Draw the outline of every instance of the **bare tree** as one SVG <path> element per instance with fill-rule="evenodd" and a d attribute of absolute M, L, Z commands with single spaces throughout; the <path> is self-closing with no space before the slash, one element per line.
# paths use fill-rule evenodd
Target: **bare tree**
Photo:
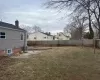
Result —
<path fill-rule="evenodd" d="M 42 31 L 41 28 L 35 25 L 36 26 L 34 26 L 31 28 L 35 31 L 33 32 L 41 32 Z"/>
<path fill-rule="evenodd" d="M 91 8 L 92 3 L 93 5 L 93 0 L 51 0 L 47 2 L 48 7 L 51 7 L 63 9 L 69 7 L 70 7 L 74 8 L 73 12 L 76 13 L 74 12 L 79 12 L 77 14 L 81 13 L 79 14 L 85 13 L 89 15 L 87 15 L 88 17 L 89 24 L 90 38 L 93 38 L 94 32 L 93 34 L 93 30 L 91 24 L 91 15 L 92 17 Z"/>
<path fill-rule="evenodd" d="M 93 0 L 94 4 L 92 5 L 91 12 L 94 14 L 96 21 L 94 22 L 98 24 L 94 25 L 98 31 L 99 37 L 100 39 L 100 0 Z M 93 22 L 93 24 L 94 24 L 94 23 Z"/>
<path fill-rule="evenodd" d="M 31 27 L 30 26 L 22 25 L 20 27 L 25 30 L 29 33 L 31 33 Z"/>
<path fill-rule="evenodd" d="M 82 39 L 83 37 L 84 32 L 86 28 L 87 23 L 86 25 L 85 21 L 88 19 L 85 17 L 75 16 L 74 18 L 73 16 L 73 21 L 64 28 L 64 31 L 71 34 L 72 38 L 75 39 Z"/>
<path fill-rule="evenodd" d="M 21 28 L 25 29 L 29 34 L 35 32 L 41 32 L 42 31 L 41 28 L 35 25 L 36 26 L 31 26 L 21 25 Z"/>

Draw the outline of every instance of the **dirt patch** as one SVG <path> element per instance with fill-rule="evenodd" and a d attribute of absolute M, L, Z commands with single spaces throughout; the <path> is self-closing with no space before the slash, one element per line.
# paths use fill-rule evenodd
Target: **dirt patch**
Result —
<path fill-rule="evenodd" d="M 92 48 L 78 47 L 53 47 L 52 49 L 39 52 L 31 52 L 20 55 L 20 56 L 24 55 L 24 57 L 15 58 L 3 57 L 0 58 L 0 80 L 33 80 L 100 80 L 100 50 L 96 50 L 96 54 L 93 53 L 93 49 Z M 27 54 L 28 56 L 28 58 L 25 57 Z"/>
<path fill-rule="evenodd" d="M 24 53 L 17 56 L 11 56 L 11 58 L 28 58 L 32 55 L 38 54 L 42 51 L 27 51 L 27 53 Z"/>
<path fill-rule="evenodd" d="M 48 50 L 53 48 L 51 47 L 28 47 L 28 50 L 34 50 L 32 51 L 36 50 L 34 51 L 39 50 L 39 51 L 42 50 Z"/>

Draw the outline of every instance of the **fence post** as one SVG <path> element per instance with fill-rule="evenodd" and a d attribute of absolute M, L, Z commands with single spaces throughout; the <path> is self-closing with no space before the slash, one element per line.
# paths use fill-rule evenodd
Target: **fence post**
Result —
<path fill-rule="evenodd" d="M 82 49 L 83 47 L 83 36 L 82 38 Z"/>
<path fill-rule="evenodd" d="M 95 41 L 95 37 L 93 40 L 94 50 L 94 55 L 95 53 L 95 46 L 96 48 Z"/>
<path fill-rule="evenodd" d="M 57 45 L 59 48 L 59 39 L 58 41 L 58 45 Z"/>

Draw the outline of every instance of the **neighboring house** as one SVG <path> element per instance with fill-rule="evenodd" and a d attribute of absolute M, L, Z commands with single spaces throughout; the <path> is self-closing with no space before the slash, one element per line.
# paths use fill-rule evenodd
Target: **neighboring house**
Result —
<path fill-rule="evenodd" d="M 30 34 L 29 33 L 28 40 L 29 41 L 42 41 L 53 40 L 55 38 L 51 35 L 43 32 L 35 32 Z"/>
<path fill-rule="evenodd" d="M 59 33 L 58 32 L 56 36 L 55 34 L 55 40 L 70 40 L 70 36 L 68 35 L 66 35 L 62 32 Z"/>
<path fill-rule="evenodd" d="M 27 46 L 27 39 L 26 41 L 27 37 L 27 32 L 24 30 L 20 28 L 19 27 L 19 22 L 17 19 L 15 22 L 15 25 L 3 22 L 0 21 L 0 55 L 4 55 L 8 54 L 9 55 L 14 53 L 15 54 L 19 52 L 23 49 L 24 50 Z"/>

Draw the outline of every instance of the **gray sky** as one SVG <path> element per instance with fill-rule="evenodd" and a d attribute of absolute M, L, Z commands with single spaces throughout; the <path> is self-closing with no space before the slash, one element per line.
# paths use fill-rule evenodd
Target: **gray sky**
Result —
<path fill-rule="evenodd" d="M 34 26 L 35 25 L 39 26 L 44 31 L 49 31 L 53 33 L 59 32 L 62 31 L 65 26 L 68 22 L 68 16 L 66 16 L 66 19 L 62 19 L 61 17 L 64 17 L 65 14 L 69 14 L 69 11 L 64 10 L 60 13 L 59 14 L 58 10 L 50 9 L 46 9 L 42 4 L 47 0 L 0 0 L 0 20 L 1 18 L 3 22 L 6 22 L 14 24 L 14 22 L 17 18 L 20 22 L 20 25 Z"/>

